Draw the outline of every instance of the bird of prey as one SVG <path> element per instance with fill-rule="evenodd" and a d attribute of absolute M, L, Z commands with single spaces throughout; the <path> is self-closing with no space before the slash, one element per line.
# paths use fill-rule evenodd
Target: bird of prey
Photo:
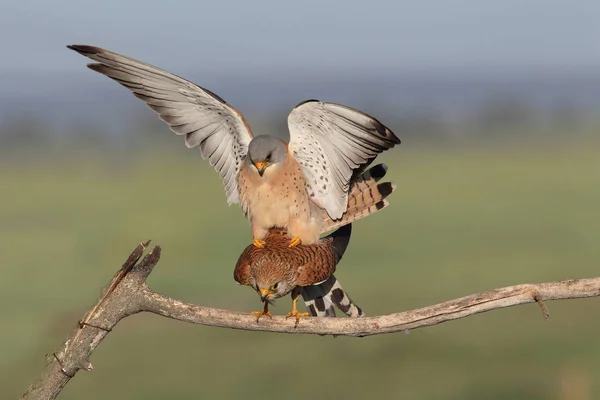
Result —
<path fill-rule="evenodd" d="M 289 235 L 284 229 L 272 228 L 267 235 L 265 248 L 259 249 L 251 244 L 244 251 L 237 262 L 234 272 L 234 278 L 238 283 L 252 287 L 258 292 L 264 304 L 263 310 L 252 312 L 258 319 L 264 315 L 271 316 L 268 307 L 271 302 L 290 293 L 292 298 L 292 310 L 286 317 L 295 317 L 297 326 L 301 317 L 310 316 L 335 316 L 334 305 L 351 317 L 360 317 L 364 315 L 360 307 L 354 304 L 345 292 L 333 274 L 349 243 L 351 232 L 351 224 L 347 224 L 326 237 L 311 245 L 305 245 L 289 248 Z M 296 303 L 299 295 L 303 296 L 308 312 L 298 312 Z"/>
<path fill-rule="evenodd" d="M 88 67 L 109 77 L 131 90 L 135 96 L 145 102 L 176 134 L 185 136 L 185 145 L 190 148 L 199 147 L 201 153 L 219 173 L 225 187 L 228 204 L 239 203 L 250 222 L 255 247 L 263 247 L 270 228 L 277 227 L 286 229 L 290 235 L 289 246 L 317 243 L 321 233 L 354 220 L 356 213 L 348 211 L 354 206 L 364 210 L 377 210 L 388 205 L 383 200 L 386 194 L 376 193 L 377 186 L 360 198 L 352 197 L 351 193 L 356 189 L 355 181 L 378 154 L 401 143 L 394 133 L 373 117 L 343 105 L 311 100 L 298 104 L 288 115 L 289 144 L 271 135 L 254 136 L 241 113 L 214 93 L 182 78 L 156 67 L 110 51 L 88 45 L 68 45 L 71 49 L 95 61 Z"/>
<path fill-rule="evenodd" d="M 287 317 L 295 317 L 297 326 L 300 317 L 307 316 L 330 317 L 335 315 L 334 305 L 350 317 L 359 317 L 364 315 L 361 309 L 350 300 L 333 274 L 350 240 L 351 223 L 329 221 L 325 223 L 326 229 L 341 228 L 313 244 L 289 248 L 289 234 L 285 229 L 271 228 L 265 240 L 265 245 L 260 249 L 251 244 L 244 251 L 238 260 L 234 272 L 234 278 L 238 283 L 249 286 L 256 290 L 264 304 L 263 310 L 253 312 L 257 317 L 257 321 L 263 315 L 271 316 L 268 310 L 269 302 L 292 293 L 292 310 Z M 349 197 L 346 220 L 351 221 L 363 218 L 384 207 L 387 203 L 386 197 L 394 191 L 394 185 L 389 182 L 378 183 L 386 174 L 387 170 L 384 164 L 379 164 L 358 175 L 353 181 Z M 296 302 L 299 295 L 303 297 L 308 313 L 298 313 Z"/>

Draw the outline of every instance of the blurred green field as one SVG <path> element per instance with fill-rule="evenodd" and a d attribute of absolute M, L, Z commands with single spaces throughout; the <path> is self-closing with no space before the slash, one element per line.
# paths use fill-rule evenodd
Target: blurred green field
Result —
<path fill-rule="evenodd" d="M 600 399 L 599 298 L 548 303 L 552 318 L 545 323 L 536 304 L 500 310 L 412 332 L 359 339 L 256 333 L 188 325 L 151 315 L 137 315 L 121 322 L 92 356 L 94 372 L 80 372 L 62 393 L 60 399 L 194 399 L 198 398 L 269 399 L 381 398 L 386 399 Z M 38 159 L 32 158 L 1 162 L 0 245 L 2 252 L 0 288 L 0 387 L 3 399 L 18 398 L 43 366 L 46 354 L 54 352 L 138 242 L 149 239 L 163 247 L 163 258 L 148 281 L 155 290 L 186 301 L 247 312 L 260 306 L 258 296 L 249 288 L 236 285 L 231 275 L 238 255 L 251 240 L 248 225 L 237 207 L 228 207 L 217 175 L 194 151 L 137 150 L 130 161 L 121 154 L 82 154 Z M 408 142 L 381 158 L 390 165 L 389 177 L 399 185 L 389 209 L 355 224 L 351 244 L 336 274 L 356 302 L 371 316 L 424 306 L 468 294 L 513 284 L 598 276 L 600 272 L 600 142 L 570 144 L 533 142 L 453 149 L 412 148 Z M 289 311 L 289 299 L 280 300 L 273 311 L 280 315 Z"/>

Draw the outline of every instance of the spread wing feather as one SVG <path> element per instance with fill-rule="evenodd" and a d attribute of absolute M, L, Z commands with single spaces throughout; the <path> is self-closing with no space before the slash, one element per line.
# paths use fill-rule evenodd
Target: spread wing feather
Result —
<path fill-rule="evenodd" d="M 301 167 L 309 188 L 310 199 L 324 209 L 332 219 L 339 219 L 346 210 L 348 202 L 348 192 L 353 175 L 367 166 L 380 153 L 401 143 L 394 133 L 374 118 L 357 110 L 342 105 L 311 100 L 302 103 L 292 110 L 288 117 L 288 123 L 290 134 L 290 148 Z"/>
<path fill-rule="evenodd" d="M 251 131 L 242 114 L 217 95 L 182 78 L 153 66 L 97 47 L 82 45 L 70 45 L 69 48 L 97 62 L 87 66 L 109 77 L 131 90 L 135 96 L 143 101 L 178 135 L 185 135 L 185 145 L 190 148 L 199 147 L 202 157 L 208 160 L 220 175 L 225 187 L 228 204 L 239 203 L 239 196 L 236 178 L 247 151 L 247 147 L 253 136 Z"/>

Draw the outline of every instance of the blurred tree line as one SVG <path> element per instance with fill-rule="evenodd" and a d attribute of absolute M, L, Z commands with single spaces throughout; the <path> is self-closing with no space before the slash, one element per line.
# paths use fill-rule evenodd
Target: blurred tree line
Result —
<path fill-rule="evenodd" d="M 582 108 L 569 103 L 559 102 L 544 111 L 518 98 L 506 97 L 496 97 L 484 102 L 480 105 L 460 114 L 447 113 L 434 107 L 420 107 L 416 109 L 397 111 L 388 106 L 386 107 L 366 101 L 356 107 L 369 112 L 398 134 L 403 140 L 414 144 L 437 145 L 447 145 L 451 143 L 477 143 L 495 140 L 530 137 L 534 135 L 542 135 L 547 138 L 554 136 L 596 136 L 600 131 L 600 110 Z M 52 122 L 35 112 L 17 112 L 0 119 L 0 155 L 5 157 L 30 150 L 37 153 L 62 149 L 66 147 L 94 149 L 142 147 L 162 146 L 173 143 L 164 124 L 148 111 L 140 109 L 135 115 L 109 117 L 103 122 L 79 116 L 76 120 L 65 123 Z M 281 109 L 258 113 L 244 113 L 256 134 L 269 133 L 287 137 L 287 110 Z"/>

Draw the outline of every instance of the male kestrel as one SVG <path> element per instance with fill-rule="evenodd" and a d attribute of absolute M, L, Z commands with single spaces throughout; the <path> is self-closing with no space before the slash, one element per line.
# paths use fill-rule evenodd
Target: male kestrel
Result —
<path fill-rule="evenodd" d="M 274 228 L 269 231 L 264 248 L 260 249 L 251 244 L 244 251 L 237 262 L 234 272 L 234 278 L 238 283 L 252 287 L 258 292 L 264 304 L 263 310 L 253 312 L 257 317 L 257 321 L 263 315 L 271 316 L 268 307 L 270 302 L 291 293 L 292 299 L 292 310 L 287 316 L 296 318 L 296 327 L 300 318 L 306 316 L 335 316 L 334 305 L 351 317 L 360 317 L 364 315 L 360 307 L 353 303 L 333 274 L 349 243 L 351 232 L 351 224 L 347 224 L 328 236 L 311 245 L 305 245 L 289 248 L 289 236 L 284 229 Z M 302 295 L 309 312 L 303 313 L 298 312 L 296 303 L 299 295 Z"/>
<path fill-rule="evenodd" d="M 151 65 L 100 48 L 83 45 L 70 45 L 69 48 L 97 62 L 87 66 L 109 77 L 131 90 L 135 96 L 144 101 L 177 135 L 185 135 L 185 145 L 190 148 L 199 146 L 203 158 L 208 158 L 220 175 L 225 187 L 228 204 L 239 203 L 250 221 L 255 246 L 262 247 L 270 228 L 279 227 L 286 229 L 290 235 L 289 246 L 315 244 L 323 232 L 356 219 L 354 212 L 347 212 L 355 206 L 367 211 L 371 207 L 387 205 L 381 196 L 363 199 L 352 198 L 353 183 L 378 154 L 399 144 L 400 140 L 386 127 L 373 117 L 342 105 L 311 100 L 298 104 L 287 117 L 291 141 L 286 143 L 273 136 L 265 135 L 254 137 L 242 114 L 217 95 L 186 80 Z"/>

